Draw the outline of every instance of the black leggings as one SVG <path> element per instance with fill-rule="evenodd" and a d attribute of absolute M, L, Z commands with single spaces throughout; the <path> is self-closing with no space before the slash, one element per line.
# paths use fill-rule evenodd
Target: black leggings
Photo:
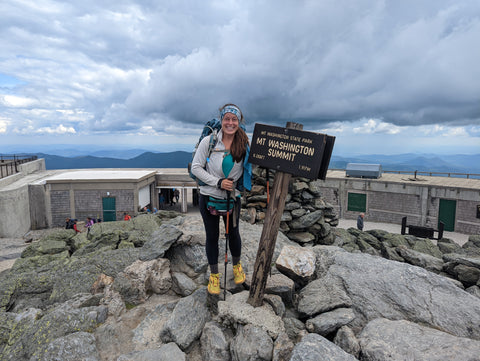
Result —
<path fill-rule="evenodd" d="M 218 264 L 219 251 L 218 247 L 219 233 L 219 222 L 220 216 L 211 215 L 207 208 L 208 196 L 204 195 L 200 195 L 199 200 L 199 207 L 204 223 L 206 234 L 206 253 L 209 265 L 214 265 Z M 241 201 L 240 197 L 235 197 L 235 204 L 236 212 L 234 212 L 229 217 L 229 246 L 232 257 L 240 258 L 241 254 L 241 239 L 238 226 L 239 224 L 239 218 L 241 205 Z M 233 227 L 233 216 L 236 215 L 236 228 Z M 226 224 L 226 216 L 222 216 L 223 218 L 224 224 Z"/>

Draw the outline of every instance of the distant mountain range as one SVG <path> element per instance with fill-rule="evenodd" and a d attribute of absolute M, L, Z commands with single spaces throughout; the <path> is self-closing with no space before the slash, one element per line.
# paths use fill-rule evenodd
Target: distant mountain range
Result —
<path fill-rule="evenodd" d="M 74 169 L 97 168 L 186 168 L 192 157 L 192 153 L 181 151 L 163 153 L 145 152 L 139 155 L 129 159 L 124 159 L 109 157 L 88 156 L 68 157 L 38 153 L 37 156 L 45 159 L 46 169 Z"/>
<path fill-rule="evenodd" d="M 461 173 L 480 174 L 480 154 L 472 155 L 451 155 L 417 154 L 382 155 L 375 154 L 371 155 L 345 156 L 332 156 L 329 169 L 345 169 L 348 163 L 359 163 L 380 164 L 383 170 L 432 172 Z M 95 155 L 68 157 L 41 153 L 37 153 L 37 157 L 45 159 L 47 169 L 71 169 L 94 168 L 186 168 L 192 157 L 192 152 L 179 151 L 163 153 L 145 152 L 127 159 L 124 158 L 129 154 L 137 154 L 139 149 L 119 151 L 119 155 L 113 152 L 103 153 L 94 153 Z M 102 154 L 109 154 L 109 157 L 99 156 Z"/>

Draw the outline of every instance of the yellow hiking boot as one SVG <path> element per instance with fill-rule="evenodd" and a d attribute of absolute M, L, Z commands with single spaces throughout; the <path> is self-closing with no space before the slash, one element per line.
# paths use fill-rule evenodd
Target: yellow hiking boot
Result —
<path fill-rule="evenodd" d="M 215 274 L 211 273 L 210 276 L 208 286 L 208 292 L 213 295 L 219 295 L 220 293 L 220 283 L 219 277 L 220 279 L 220 274 L 218 273 Z"/>
<path fill-rule="evenodd" d="M 242 268 L 241 263 L 240 261 L 238 264 L 233 266 L 234 280 L 235 284 L 241 284 L 245 282 L 246 276 Z"/>

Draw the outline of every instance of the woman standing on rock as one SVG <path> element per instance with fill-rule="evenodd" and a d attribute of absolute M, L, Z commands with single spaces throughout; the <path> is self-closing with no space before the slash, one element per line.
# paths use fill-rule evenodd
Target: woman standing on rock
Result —
<path fill-rule="evenodd" d="M 209 148 L 210 136 L 205 136 L 200 143 L 193 159 L 191 171 L 197 178 L 205 184 L 200 186 L 199 208 L 203 219 L 206 235 L 206 253 L 210 269 L 210 275 L 208 287 L 208 292 L 217 296 L 220 292 L 220 276 L 218 266 L 219 251 L 218 247 L 219 233 L 219 220 L 222 215 L 226 228 L 226 202 L 233 208 L 229 217 L 228 234 L 228 243 L 232 257 L 235 284 L 242 284 L 245 280 L 245 275 L 240 261 L 241 253 L 241 239 L 238 227 L 241 204 L 240 192 L 237 188 L 238 182 L 242 177 L 251 177 L 251 173 L 244 172 L 244 166 L 248 158 L 247 151 L 249 143 L 247 135 L 241 127 L 245 120 L 239 108 L 233 104 L 226 104 L 220 110 L 221 129 L 218 134 L 218 139 L 210 155 Z M 248 189 L 250 182 L 244 180 L 243 185 Z M 229 196 L 231 201 L 226 201 Z"/>

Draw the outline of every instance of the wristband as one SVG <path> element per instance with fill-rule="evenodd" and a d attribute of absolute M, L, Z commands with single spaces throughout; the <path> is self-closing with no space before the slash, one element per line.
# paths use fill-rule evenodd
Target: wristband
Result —
<path fill-rule="evenodd" d="M 222 185 L 221 187 L 222 181 L 226 178 L 221 178 L 217 183 L 217 188 L 220 189 L 221 189 Z"/>

